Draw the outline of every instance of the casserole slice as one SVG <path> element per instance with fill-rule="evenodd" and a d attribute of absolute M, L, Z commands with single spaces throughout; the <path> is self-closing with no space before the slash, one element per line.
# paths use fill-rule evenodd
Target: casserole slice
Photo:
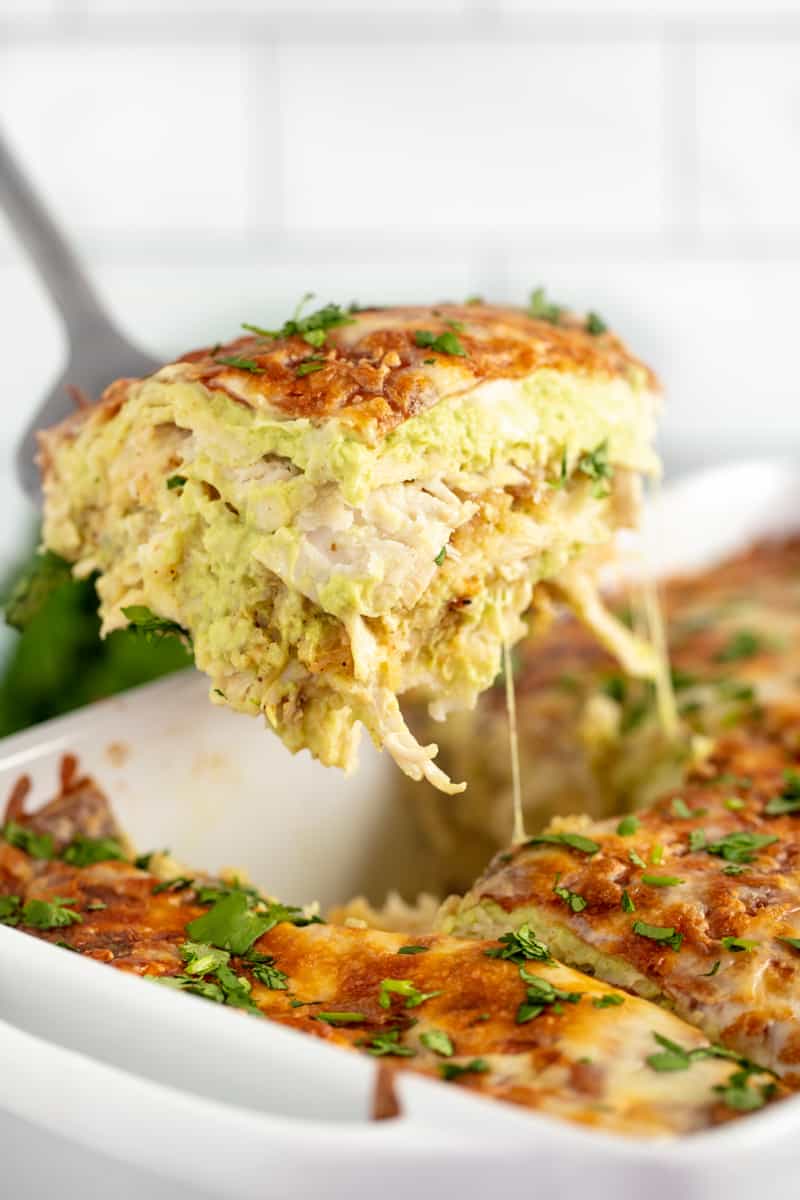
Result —
<path fill-rule="evenodd" d="M 148 632 L 186 632 L 198 667 L 212 677 L 212 700 L 266 719 L 293 752 L 306 747 L 325 764 L 353 767 L 360 724 L 414 780 L 424 776 L 443 791 L 459 790 L 433 762 L 437 747 L 420 745 L 406 727 L 396 698 L 414 688 L 430 700 L 437 715 L 472 704 L 498 673 L 502 645 L 523 635 L 522 613 L 547 607 L 548 594 L 565 594 L 636 674 L 652 673 L 653 657 L 596 603 L 589 576 L 618 528 L 635 522 L 640 475 L 657 469 L 652 443 L 659 390 L 655 379 L 604 326 L 571 318 L 539 297 L 533 312 L 482 305 L 346 310 L 333 305 L 226 344 L 190 354 L 142 380 L 123 380 L 40 439 L 45 502 L 44 543 L 83 576 L 97 572 L 104 633 L 132 622 Z"/>
<path fill-rule="evenodd" d="M 555 819 L 544 833 L 497 856 L 464 899 L 447 904 L 440 928 L 458 936 L 495 936 L 529 921 L 562 960 L 671 1009 L 705 1033 L 768 1065 L 795 1086 L 800 1080 L 800 712 L 786 704 L 719 740 L 709 760 L 688 773 L 683 785 L 635 815 L 596 821 L 579 817 Z"/>
<path fill-rule="evenodd" d="M 490 1097 L 601 1130 L 641 1137 L 663 1137 L 700 1130 L 761 1106 L 784 1093 L 770 1074 L 709 1041 L 670 1012 L 559 964 L 529 926 L 498 940 L 459 939 L 440 934 L 410 935 L 323 924 L 313 911 L 280 904 L 238 880 L 201 877 L 189 872 L 163 877 L 129 859 L 96 786 L 69 770 L 63 795 L 32 816 L 24 812 L 22 788 L 14 796 L 0 840 L 0 921 L 30 935 L 152 981 L 281 1024 L 339 1046 L 375 1057 L 385 1066 L 416 1071 Z M 88 811 L 92 817 L 94 837 L 81 831 Z"/>

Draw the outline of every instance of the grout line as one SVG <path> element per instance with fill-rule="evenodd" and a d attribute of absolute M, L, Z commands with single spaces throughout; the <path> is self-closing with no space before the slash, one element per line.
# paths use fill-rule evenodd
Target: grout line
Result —
<path fill-rule="evenodd" d="M 659 235 L 605 235 L 601 232 L 552 232 L 509 229 L 499 238 L 495 230 L 483 228 L 445 235 L 434 231 L 402 231 L 394 235 L 352 230 L 305 231 L 259 228 L 239 237 L 212 230 L 205 237 L 166 232 L 157 236 L 115 235 L 114 239 L 83 232 L 77 239 L 80 252 L 91 267 L 153 267 L 161 265 L 180 267 L 246 267 L 254 262 L 268 262 L 280 266 L 324 264 L 351 264 L 357 262 L 434 264 L 464 263 L 473 265 L 479 280 L 490 278 L 496 284 L 498 268 L 508 273 L 513 262 L 527 255 L 544 265 L 564 262 L 653 264 L 676 263 L 798 262 L 800 255 L 800 230 L 783 228 L 766 235 L 736 232 L 713 236 L 684 228 L 667 237 Z M 17 265 L 24 260 L 11 243 L 0 248 L 0 268 Z"/>
<path fill-rule="evenodd" d="M 179 41 L 185 44 L 258 40 L 296 44 L 383 44 L 418 45 L 424 41 L 450 45 L 463 42 L 500 43 L 511 41 L 570 43 L 577 37 L 600 44 L 658 39 L 781 40 L 800 38 L 800 12 L 733 16 L 691 16 L 677 28 L 669 8 L 660 13 L 552 14 L 509 13 L 487 7 L 479 0 L 467 4 L 461 14 L 431 15 L 422 10 L 410 21 L 406 15 L 342 12 L 235 14 L 222 8 L 216 13 L 194 13 L 190 25 L 180 13 L 122 14 L 117 17 L 90 13 L 85 0 L 70 0 L 69 7 L 59 10 L 59 20 L 0 17 L 0 40 L 7 43 L 32 44 L 79 40 L 102 44 L 111 41 Z"/>

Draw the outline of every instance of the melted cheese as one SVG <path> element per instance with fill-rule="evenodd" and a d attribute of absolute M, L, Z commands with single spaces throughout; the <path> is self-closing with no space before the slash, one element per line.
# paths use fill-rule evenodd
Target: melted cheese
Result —
<path fill-rule="evenodd" d="M 524 823 L 520 769 L 515 697 L 515 687 L 512 658 L 508 642 L 506 639 L 503 644 L 503 658 L 506 704 L 509 729 L 509 750 L 512 780 L 513 816 L 511 840 L 514 845 L 523 842 L 526 838 Z"/>

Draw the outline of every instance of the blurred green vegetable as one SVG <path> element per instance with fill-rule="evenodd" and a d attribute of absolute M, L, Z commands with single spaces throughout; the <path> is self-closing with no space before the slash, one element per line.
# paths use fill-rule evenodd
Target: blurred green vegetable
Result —
<path fill-rule="evenodd" d="M 6 622 L 19 631 L 7 652 L 0 677 L 0 737 L 190 665 L 193 658 L 178 637 L 144 637 L 132 630 L 119 630 L 101 640 L 94 580 L 74 581 L 66 564 L 56 556 L 32 554 L 1 590 Z"/>

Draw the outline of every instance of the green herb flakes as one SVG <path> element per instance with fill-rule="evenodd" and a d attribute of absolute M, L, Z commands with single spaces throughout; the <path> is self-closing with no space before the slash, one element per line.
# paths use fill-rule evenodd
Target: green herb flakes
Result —
<path fill-rule="evenodd" d="M 430 947 L 422 945 L 411 944 L 400 947 L 397 951 L 398 954 L 403 955 L 414 955 L 430 951 Z"/>
<path fill-rule="evenodd" d="M 387 1009 L 391 1007 L 391 996 L 396 995 L 405 999 L 405 1008 L 412 1008 L 417 1007 L 427 1000 L 441 994 L 441 991 L 423 992 L 417 989 L 411 980 L 389 978 L 381 981 L 380 985 L 378 1003 L 382 1008 Z"/>
<path fill-rule="evenodd" d="M 226 356 L 215 358 L 215 362 L 221 365 L 229 366 L 252 373 L 262 373 L 264 368 L 257 362 L 249 358 L 237 356 Z"/>
<path fill-rule="evenodd" d="M 442 1077 L 446 1081 L 454 1081 L 459 1079 L 468 1074 L 479 1074 L 488 1072 L 489 1068 L 489 1064 L 482 1058 L 475 1058 L 463 1064 L 448 1062 L 439 1064 L 439 1071 Z"/>
<path fill-rule="evenodd" d="M 753 862 L 758 852 L 780 840 L 775 836 L 754 833 L 749 831 L 735 831 L 707 844 L 703 847 L 707 853 L 721 857 L 728 862 L 740 864 L 748 864 Z"/>
<path fill-rule="evenodd" d="M 769 799 L 764 808 L 765 814 L 770 816 L 794 813 L 800 811 L 800 772 L 793 770 L 785 770 L 784 775 L 785 787 L 779 795 Z"/>
<path fill-rule="evenodd" d="M 21 923 L 26 926 L 43 930 L 65 927 L 75 924 L 82 923 L 83 919 L 81 915 L 67 906 L 76 902 L 72 899 L 61 897 L 55 897 L 53 901 L 49 902 L 39 899 L 30 899 L 24 904 L 21 914 Z"/>
<path fill-rule="evenodd" d="M 430 330 L 416 330 L 414 336 L 415 342 L 418 347 L 429 348 L 437 352 L 454 356 L 466 356 L 467 353 L 456 333 L 452 330 L 448 330 L 436 336 Z"/>
<path fill-rule="evenodd" d="M 567 904 L 573 913 L 578 913 L 584 910 L 587 906 L 587 902 L 583 896 L 559 885 L 559 877 L 557 876 L 553 887 L 553 891 L 556 896 Z"/>
<path fill-rule="evenodd" d="M 321 1011 L 313 1015 L 313 1019 L 335 1026 L 340 1025 L 349 1025 L 363 1022 L 366 1018 L 361 1012 L 345 1011 L 338 1012 L 330 1011 Z"/>
<path fill-rule="evenodd" d="M 624 817 L 619 823 L 616 830 L 617 836 L 625 837 L 633 835 L 639 828 L 639 819 L 634 815 L 631 814 Z"/>
<path fill-rule="evenodd" d="M 667 945 L 674 950 L 679 951 L 684 936 L 672 927 L 662 927 L 638 920 L 633 923 L 633 932 L 642 937 Z"/>
<path fill-rule="evenodd" d="M 560 324 L 563 312 L 563 307 L 547 300 L 545 287 L 539 286 L 531 292 L 528 308 L 528 315 L 534 319 L 545 321 L 554 325 Z"/>
<path fill-rule="evenodd" d="M 372 1055 L 378 1057 L 390 1056 L 401 1057 L 415 1057 L 415 1052 L 413 1048 L 405 1046 L 399 1042 L 403 1032 L 398 1029 L 391 1029 L 377 1033 L 372 1039 L 362 1039 L 355 1044 L 363 1047 Z"/>
<path fill-rule="evenodd" d="M 442 1057 L 451 1057 L 454 1053 L 454 1048 L 453 1043 L 449 1035 L 444 1031 L 434 1029 L 424 1032 L 420 1036 L 420 1042 L 428 1049 L 434 1053 Z"/>
<path fill-rule="evenodd" d="M 546 844 L 564 846 L 590 856 L 599 852 L 601 848 L 598 843 L 580 834 L 566 832 L 553 834 L 542 834 L 527 840 L 524 844 L 527 847 Z"/>
<path fill-rule="evenodd" d="M 62 860 L 77 867 L 85 867 L 103 861 L 119 860 L 124 861 L 126 856 L 119 842 L 113 838 L 91 838 L 81 834 L 77 834 L 61 855 Z"/>
<path fill-rule="evenodd" d="M 484 952 L 487 957 L 497 958 L 511 961 L 519 965 L 527 961 L 537 961 L 551 964 L 553 960 L 546 945 L 539 940 L 529 924 L 525 923 L 516 930 L 500 936 L 498 940 L 500 944 L 497 948 L 490 948 Z"/>
<path fill-rule="evenodd" d="M 622 1005 L 624 1002 L 624 997 L 618 993 L 608 993 L 592 999 L 592 1007 L 599 1009 Z"/>
<path fill-rule="evenodd" d="M 763 638 L 757 633 L 750 630 L 738 630 L 715 655 L 715 662 L 726 663 L 748 659 L 758 654 L 764 647 Z"/>
<path fill-rule="evenodd" d="M 635 904 L 628 892 L 627 889 L 623 889 L 621 900 L 621 906 L 623 912 L 630 913 L 636 911 Z"/>
<path fill-rule="evenodd" d="M 2 828 L 2 838 L 13 846 L 23 851 L 33 858 L 40 860 L 49 860 L 54 857 L 55 849 L 53 838 L 49 833 L 38 834 L 24 826 L 9 820 Z"/>
<path fill-rule="evenodd" d="M 240 955 L 245 955 L 255 941 L 277 923 L 270 913 L 262 914 L 251 908 L 251 897 L 242 890 L 234 890 L 217 901 L 207 913 L 188 924 L 187 932 L 193 940 L 207 943 Z"/>
<path fill-rule="evenodd" d="M 734 952 L 748 952 L 753 950 L 760 944 L 756 941 L 733 936 L 726 936 L 721 938 L 721 943 L 725 949 Z"/>

